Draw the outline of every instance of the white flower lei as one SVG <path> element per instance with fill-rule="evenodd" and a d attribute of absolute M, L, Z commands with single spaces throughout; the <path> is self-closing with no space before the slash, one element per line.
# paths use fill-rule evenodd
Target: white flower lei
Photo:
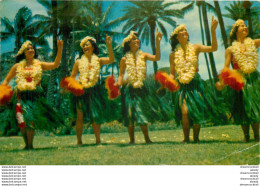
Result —
<path fill-rule="evenodd" d="M 127 52 L 125 56 L 126 58 L 126 68 L 128 76 L 128 79 L 131 85 L 135 88 L 140 88 L 143 86 L 143 82 L 146 76 L 146 62 L 141 50 L 138 50 L 136 53 L 136 62 L 135 62 L 133 53 L 129 52 Z"/>
<path fill-rule="evenodd" d="M 183 50 L 181 46 L 179 44 L 175 50 L 175 68 L 178 75 L 178 77 L 177 77 L 181 84 L 188 84 L 194 77 L 198 68 L 198 59 L 196 55 L 195 54 L 195 50 L 191 43 L 187 43 L 186 47 L 186 60 L 184 56 L 185 55 Z"/>
<path fill-rule="evenodd" d="M 88 58 L 83 54 L 80 60 L 78 65 L 80 74 L 79 76 L 79 80 L 83 87 L 85 88 L 89 88 L 93 86 L 97 83 L 99 77 L 100 67 L 101 67 L 100 64 L 98 56 L 97 57 L 94 53 L 91 58 L 91 62 L 89 62 Z"/>
<path fill-rule="evenodd" d="M 244 41 L 244 45 L 246 49 L 246 51 L 242 51 L 241 44 L 240 42 L 234 41 L 232 44 L 232 51 L 234 58 L 238 65 L 240 70 L 244 73 L 249 74 L 255 71 L 256 71 L 257 66 L 258 62 L 258 56 L 257 51 L 254 40 L 253 40 L 250 38 L 246 38 Z"/>
<path fill-rule="evenodd" d="M 26 60 L 25 59 L 21 61 L 17 67 L 16 72 L 16 79 L 17 87 L 20 91 L 35 90 L 37 85 L 40 83 L 42 75 L 42 68 L 39 60 L 34 59 L 33 62 L 33 64 L 25 69 L 26 64 Z M 29 82 L 28 83 L 27 78 L 31 78 L 31 82 Z"/>

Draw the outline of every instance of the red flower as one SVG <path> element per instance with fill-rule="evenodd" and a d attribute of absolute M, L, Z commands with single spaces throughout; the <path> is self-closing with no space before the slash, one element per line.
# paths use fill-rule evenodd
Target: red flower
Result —
<path fill-rule="evenodd" d="M 223 84 L 230 86 L 230 88 L 235 89 L 233 90 L 239 91 L 243 89 L 244 87 L 244 80 L 241 74 L 240 74 L 235 70 L 231 70 L 227 68 L 223 69 L 223 70 L 219 76 L 220 80 L 221 80 L 225 83 Z"/>
<path fill-rule="evenodd" d="M 108 95 L 109 99 L 115 99 L 120 95 L 120 91 L 119 87 L 118 87 L 114 85 L 115 83 L 115 79 L 113 75 L 111 76 L 109 76 L 105 81 L 105 86 L 108 92 Z"/>
<path fill-rule="evenodd" d="M 25 78 L 27 82 L 32 82 L 33 78 L 30 76 L 28 76 Z"/>
<path fill-rule="evenodd" d="M 168 74 L 164 72 L 160 71 L 158 71 L 155 75 L 155 80 L 161 84 L 163 88 L 167 88 L 169 91 L 173 92 L 177 91 L 180 87 L 177 81 L 170 78 Z"/>
<path fill-rule="evenodd" d="M 0 85 L 0 105 L 5 105 L 10 101 L 12 97 L 14 92 L 12 91 L 12 87 L 7 85 Z"/>

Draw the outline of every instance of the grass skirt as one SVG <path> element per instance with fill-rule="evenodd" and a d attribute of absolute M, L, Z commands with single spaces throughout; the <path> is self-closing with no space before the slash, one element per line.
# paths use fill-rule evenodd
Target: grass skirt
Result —
<path fill-rule="evenodd" d="M 234 123 L 237 124 L 247 125 L 257 123 L 259 123 L 260 121 L 260 76 L 258 71 L 255 72 L 248 75 L 244 75 L 244 77 L 246 81 L 244 89 L 241 91 L 230 90 L 231 92 L 231 98 L 230 96 L 231 101 L 232 115 L 234 119 Z"/>
<path fill-rule="evenodd" d="M 118 118 L 120 114 L 119 99 L 111 100 L 108 99 L 108 95 L 106 89 L 100 84 L 98 84 L 93 87 L 86 89 L 84 94 L 80 96 L 75 96 L 71 93 L 72 107 L 75 118 L 77 114 L 77 112 L 76 108 L 80 109 L 83 113 L 83 122 L 86 123 L 88 122 L 98 124 L 102 124 L 106 122 L 110 122 L 115 120 L 118 119 Z"/>
<path fill-rule="evenodd" d="M 170 106 L 171 105 L 165 104 L 164 105 L 162 99 L 157 96 L 154 90 L 152 92 L 146 84 L 141 88 L 133 88 L 130 84 L 123 86 L 121 90 L 121 94 L 122 110 L 123 122 L 125 126 L 129 126 L 131 121 L 132 126 L 133 125 L 145 125 L 149 123 L 152 123 L 156 121 L 169 121 L 173 116 L 172 110 Z"/>
<path fill-rule="evenodd" d="M 16 131 L 18 128 L 16 118 L 16 116 L 15 107 L 18 102 L 20 102 L 22 109 L 24 121 L 27 127 L 34 129 L 50 131 L 53 131 L 64 124 L 62 118 L 52 107 L 48 105 L 43 91 L 42 88 L 38 87 L 35 91 L 27 91 L 17 92 L 14 96 L 11 103 L 5 107 L 5 110 L 0 114 L 1 119 L 0 121 L 4 123 L 5 126 L 8 122 Z"/>
<path fill-rule="evenodd" d="M 173 100 L 174 106 L 175 118 L 177 125 L 181 124 L 182 115 L 181 110 L 181 105 L 183 104 L 183 100 L 185 98 L 188 111 L 188 116 L 191 124 L 205 124 L 209 122 L 219 123 L 223 123 L 227 120 L 225 108 L 223 105 L 223 101 L 217 99 L 213 92 L 211 87 L 207 85 L 205 81 L 201 79 L 200 75 L 197 73 L 193 79 L 189 84 L 181 84 L 179 81 L 180 89 L 175 93 L 173 93 Z"/>

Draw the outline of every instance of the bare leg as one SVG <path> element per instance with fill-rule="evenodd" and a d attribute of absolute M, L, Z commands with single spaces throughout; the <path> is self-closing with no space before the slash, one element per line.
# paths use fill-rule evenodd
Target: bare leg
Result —
<path fill-rule="evenodd" d="M 148 126 L 146 125 L 142 125 L 140 126 L 142 131 L 143 132 L 146 143 L 148 144 L 152 143 L 152 142 L 149 137 L 148 130 Z"/>
<path fill-rule="evenodd" d="M 186 143 L 184 142 L 189 142 L 189 141 L 190 125 L 188 115 L 188 110 L 187 108 L 185 99 L 183 99 L 183 105 L 181 106 L 182 118 L 182 126 L 183 130 L 184 138 L 183 142 Z"/>
<path fill-rule="evenodd" d="M 249 127 L 251 126 L 247 125 L 241 125 L 244 135 L 244 139 L 243 142 L 249 142 L 250 138 L 249 131 Z"/>
<path fill-rule="evenodd" d="M 96 144 L 100 144 L 101 143 L 100 136 L 100 125 L 94 123 L 93 125 L 92 123 L 92 127 L 96 138 Z"/>
<path fill-rule="evenodd" d="M 82 146 L 82 141 L 83 125 L 83 115 L 82 111 L 77 108 L 77 114 L 76 127 L 77 143 L 79 147 Z"/>
<path fill-rule="evenodd" d="M 256 123 L 251 125 L 254 133 L 254 138 L 256 142 L 259 142 L 259 125 L 260 124 Z"/>
<path fill-rule="evenodd" d="M 134 133 L 135 126 L 130 123 L 130 125 L 128 127 L 128 131 L 130 140 L 130 144 L 135 144 L 135 140 Z"/>
<path fill-rule="evenodd" d="M 30 128 L 27 128 L 27 135 L 28 145 L 28 149 L 33 149 L 33 142 L 35 130 Z"/>
<path fill-rule="evenodd" d="M 200 142 L 199 138 L 200 126 L 199 124 L 193 124 L 193 138 L 195 143 L 196 143 Z"/>
<path fill-rule="evenodd" d="M 20 128 L 21 133 L 23 137 L 25 145 L 24 149 L 28 149 L 28 143 L 27 136 L 26 127 L 22 127 L 24 128 Z"/>

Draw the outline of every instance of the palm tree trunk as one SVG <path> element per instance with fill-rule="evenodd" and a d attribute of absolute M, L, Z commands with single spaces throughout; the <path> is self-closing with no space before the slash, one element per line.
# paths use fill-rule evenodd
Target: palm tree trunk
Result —
<path fill-rule="evenodd" d="M 200 2 L 202 3 L 202 10 L 203 18 L 204 26 L 206 37 L 207 45 L 210 46 L 211 44 L 210 34 L 208 22 L 206 7 L 205 1 Z M 211 66 L 212 73 L 214 78 L 214 82 L 218 81 L 217 80 L 218 75 L 217 74 L 214 58 L 213 53 L 209 53 L 209 57 Z"/>
<path fill-rule="evenodd" d="M 153 23 L 149 23 L 150 29 L 150 36 L 151 44 L 153 55 L 157 54 L 156 53 L 155 38 L 155 32 L 154 34 L 155 30 L 155 25 Z M 158 65 L 156 61 L 153 62 L 154 74 L 158 71 Z"/>
<path fill-rule="evenodd" d="M 57 27 L 58 29 L 57 20 L 57 12 L 55 11 L 57 8 L 57 2 L 56 0 L 52 0 L 51 2 L 52 6 L 52 11 L 54 18 L 52 34 L 53 32 L 53 57 L 52 55 L 53 60 L 55 59 L 57 52 Z M 57 70 L 52 70 L 50 74 L 51 75 L 49 81 L 47 93 L 47 100 L 50 105 L 53 106 L 55 105 L 54 93 L 55 91 L 56 78 Z"/>
<path fill-rule="evenodd" d="M 201 32 L 202 41 L 203 45 L 205 45 L 204 32 L 202 24 L 202 20 L 201 16 L 202 18 L 201 11 L 201 5 L 198 5 L 199 15 L 200 24 Z M 210 81 L 213 88 L 213 85 L 212 76 L 210 71 L 209 64 L 208 60 L 207 55 L 205 52 L 204 55 L 206 62 L 208 72 Z"/>
<path fill-rule="evenodd" d="M 215 0 L 214 3 L 216 11 L 218 18 L 219 23 L 221 31 L 222 39 L 224 43 L 225 49 L 229 46 L 228 45 L 227 37 L 224 25 L 223 17 L 222 16 L 221 11 L 218 0 Z"/>

